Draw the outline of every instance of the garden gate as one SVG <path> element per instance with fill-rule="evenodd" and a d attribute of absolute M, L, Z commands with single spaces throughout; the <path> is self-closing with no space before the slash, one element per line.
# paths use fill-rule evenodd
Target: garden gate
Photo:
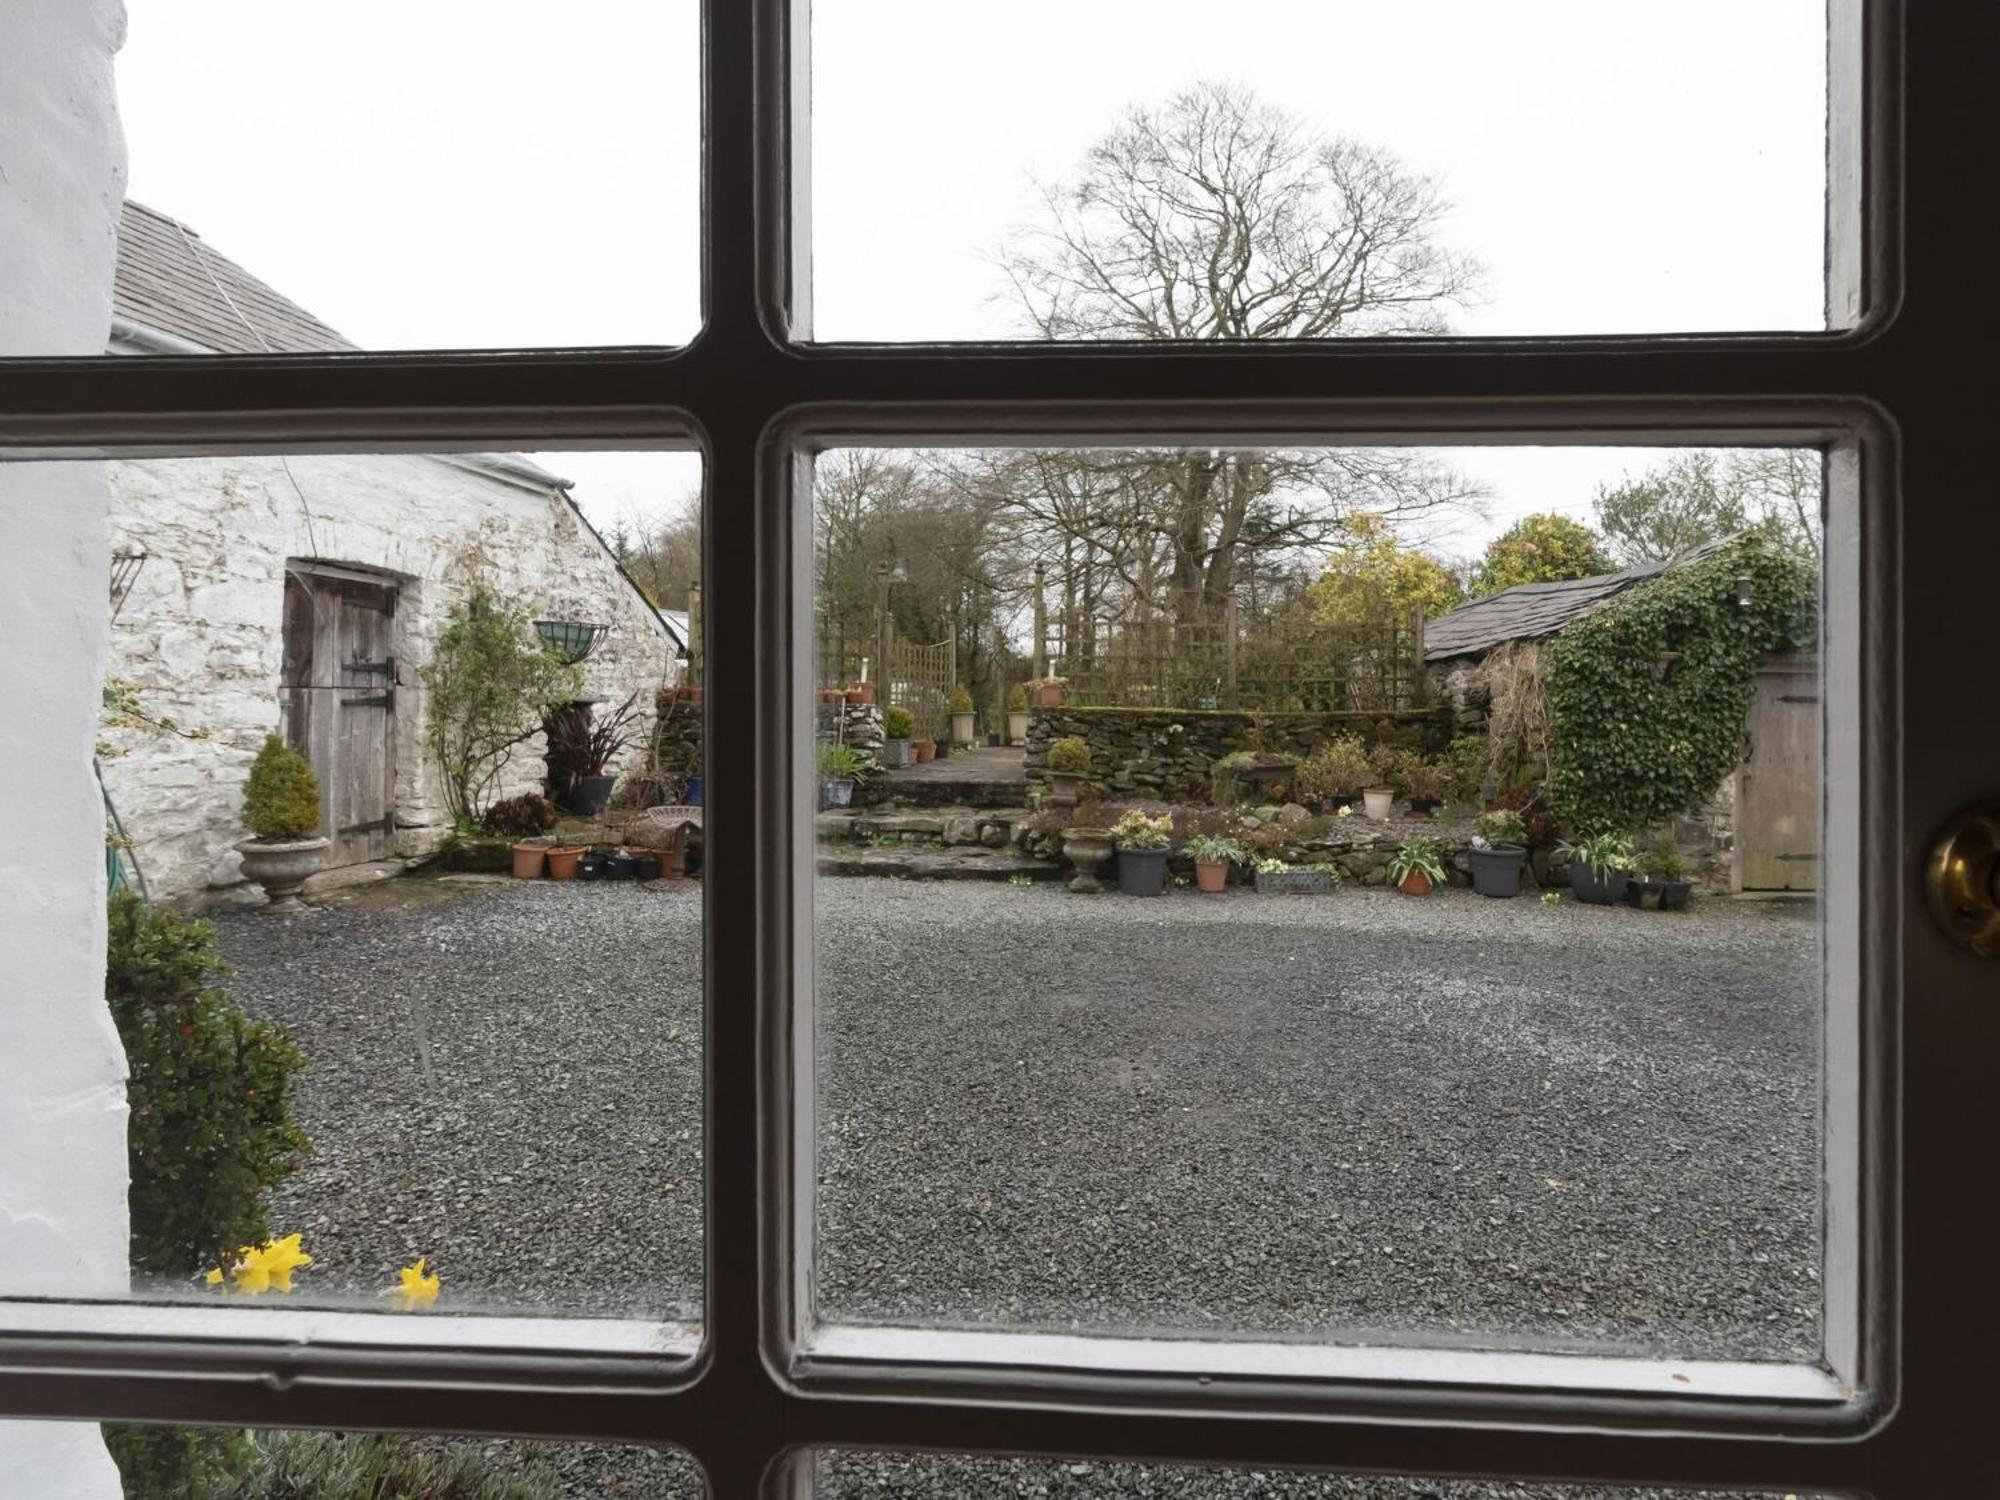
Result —
<path fill-rule="evenodd" d="M 1819 831 L 1822 818 L 1820 756 L 1821 713 L 1818 661 L 1811 655 L 1769 658 L 1758 671 L 1748 722 L 1745 758 L 1737 773 L 1735 887 L 1745 891 L 1816 891 L 1819 885 Z"/>
<path fill-rule="evenodd" d="M 909 708 L 915 719 L 915 737 L 948 740 L 948 705 L 956 677 L 956 641 L 954 633 L 937 643 L 921 643 L 892 638 L 890 643 L 888 669 L 883 678 L 885 702 Z"/>

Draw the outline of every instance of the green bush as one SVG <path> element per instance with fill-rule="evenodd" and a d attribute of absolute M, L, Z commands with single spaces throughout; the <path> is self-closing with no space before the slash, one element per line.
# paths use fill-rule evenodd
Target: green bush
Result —
<path fill-rule="evenodd" d="M 242 821 L 257 838 L 298 840 L 312 837 L 320 824 L 320 786 L 308 762 L 274 733 L 267 735 L 252 764 L 245 788 Z"/>
<path fill-rule="evenodd" d="M 1342 736 L 1326 743 L 1300 764 L 1297 776 L 1297 789 L 1302 795 L 1321 802 L 1356 795 L 1372 778 L 1372 769 L 1366 748 L 1361 739 L 1355 736 Z"/>
<path fill-rule="evenodd" d="M 1452 784 L 1449 796 L 1455 801 L 1469 801 L 1478 795 L 1484 780 L 1488 756 L 1488 741 L 1484 735 L 1460 735 L 1451 739 L 1445 758 L 1451 772 Z"/>
<path fill-rule="evenodd" d="M 884 732 L 887 739 L 908 739 L 912 737 L 915 725 L 914 715 L 908 708 L 898 705 L 886 707 L 883 714 Z"/>
<path fill-rule="evenodd" d="M 215 1500 L 561 1500 L 564 1490 L 552 1466 L 539 1453 L 489 1457 L 484 1444 L 470 1440 L 434 1440 L 395 1436 L 285 1430 L 255 1433 L 249 1464 L 232 1479 L 205 1493 Z"/>
<path fill-rule="evenodd" d="M 1080 775 L 1089 773 L 1092 761 L 1089 747 L 1082 738 L 1075 736 L 1064 736 L 1051 743 L 1047 756 L 1048 770 L 1055 773 Z"/>
<path fill-rule="evenodd" d="M 249 1434 L 241 1430 L 130 1424 L 106 1424 L 102 1429 L 107 1448 L 120 1473 L 125 1500 L 210 1500 L 219 1493 L 241 1493 L 231 1487 L 252 1469 L 258 1454 Z"/>
<path fill-rule="evenodd" d="M 1007 710 L 1012 713 L 1020 713 L 1027 712 L 1029 707 L 1026 685 L 1017 683 L 1010 689 L 1007 700 Z"/>
<path fill-rule="evenodd" d="M 305 1059 L 280 1025 L 250 1019 L 213 981 L 231 972 L 219 955 L 216 931 L 209 922 L 185 920 L 122 892 L 110 902 L 106 990 L 128 1061 L 131 1260 L 134 1271 L 174 1279 L 189 1277 L 245 1245 L 269 1239 L 262 1194 L 291 1173 L 310 1144 L 291 1116 L 292 1089 Z"/>
<path fill-rule="evenodd" d="M 1576 828 L 1630 828 L 1664 823 L 1709 799 L 1742 758 L 1743 736 L 1759 663 L 1765 654 L 1813 644 L 1818 576 L 1812 564 L 1752 533 L 1696 563 L 1660 575 L 1569 626 L 1545 652 L 1551 738 L 1548 797 L 1558 815 Z M 1748 590 L 1748 607 L 1738 603 L 1739 587 Z"/>
<path fill-rule="evenodd" d="M 968 688 L 963 684 L 957 684 L 951 695 L 949 708 L 951 713 L 957 714 L 975 712 L 974 702 Z"/>

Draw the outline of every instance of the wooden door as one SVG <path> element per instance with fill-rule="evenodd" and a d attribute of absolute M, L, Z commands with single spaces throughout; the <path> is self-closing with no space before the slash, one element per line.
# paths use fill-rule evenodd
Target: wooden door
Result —
<path fill-rule="evenodd" d="M 394 824 L 395 669 L 392 647 L 397 592 L 393 584 L 356 574 L 293 568 L 286 574 L 283 694 L 287 742 L 309 760 L 321 786 L 321 831 L 332 839 L 327 863 L 338 866 L 387 858 L 392 851 Z"/>
<path fill-rule="evenodd" d="M 1760 669 L 1748 721 L 1747 755 L 1739 772 L 1736 845 L 1737 889 L 1747 891 L 1816 891 L 1819 886 L 1819 833 L 1821 822 L 1821 720 L 1819 675 L 1816 657 L 1773 658 Z"/>

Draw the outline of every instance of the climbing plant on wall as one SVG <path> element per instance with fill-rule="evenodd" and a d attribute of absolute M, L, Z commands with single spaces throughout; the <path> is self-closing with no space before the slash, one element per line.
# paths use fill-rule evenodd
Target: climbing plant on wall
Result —
<path fill-rule="evenodd" d="M 1768 653 L 1810 647 L 1816 642 L 1817 573 L 1813 565 L 1751 532 L 1701 560 L 1636 587 L 1565 629 L 1545 653 L 1552 750 L 1547 795 L 1558 815 L 1577 830 L 1625 832 L 1672 818 L 1709 799 L 1738 763 L 1759 660 Z"/>

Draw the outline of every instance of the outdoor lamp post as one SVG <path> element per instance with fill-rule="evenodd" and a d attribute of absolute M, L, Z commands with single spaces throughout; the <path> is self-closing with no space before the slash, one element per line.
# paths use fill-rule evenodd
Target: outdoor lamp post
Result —
<path fill-rule="evenodd" d="M 892 632 L 890 609 L 890 592 L 893 585 L 907 580 L 907 570 L 902 561 L 879 562 L 873 570 L 877 588 L 877 645 L 875 654 L 878 701 L 886 707 L 890 701 L 890 645 Z"/>

